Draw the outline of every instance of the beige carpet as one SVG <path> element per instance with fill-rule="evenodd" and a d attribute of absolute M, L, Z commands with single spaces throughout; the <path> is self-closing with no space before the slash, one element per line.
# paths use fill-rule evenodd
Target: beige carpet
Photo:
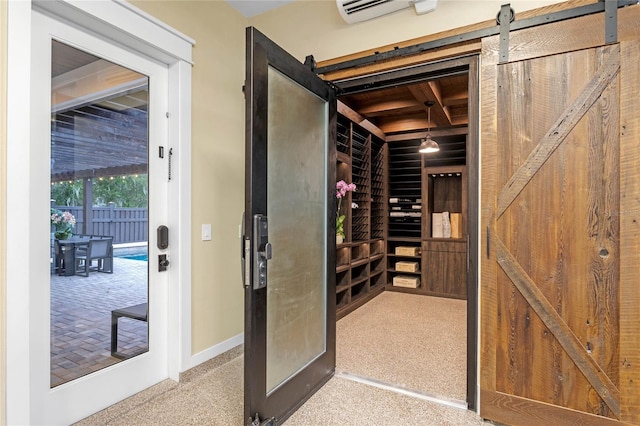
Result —
<path fill-rule="evenodd" d="M 457 426 L 485 424 L 478 415 L 467 410 L 449 407 L 440 404 L 417 399 L 412 397 L 343 379 L 335 376 L 284 423 L 288 426 L 311 426 L 374 425 L 407 426 L 453 425 Z"/>
<path fill-rule="evenodd" d="M 460 331 L 457 319 L 464 313 L 465 302 L 389 292 L 385 292 L 338 322 L 337 355 L 337 369 L 401 385 L 422 392 L 464 399 L 465 356 L 464 351 L 464 325 Z M 105 425 L 217 425 L 225 426 L 243 425 L 243 364 L 242 347 L 238 347 L 181 375 L 180 383 L 165 381 L 78 423 L 82 426 Z M 471 425 L 484 424 L 478 415 L 470 411 L 437 403 L 343 378 L 340 374 L 333 378 L 286 421 L 286 426 L 401 425 Z M 436 344 L 433 327 L 440 328 L 440 339 L 451 336 L 446 343 Z"/>
<path fill-rule="evenodd" d="M 154 425 L 222 425 L 220 426 L 243 425 L 243 347 L 239 346 L 182 374 L 179 383 L 167 380 L 106 409 L 77 423 L 80 426 L 109 425 L 135 426 Z"/>
<path fill-rule="evenodd" d="M 337 322 L 337 369 L 360 376 L 371 378 L 421 392 L 449 399 L 466 401 L 466 301 L 409 294 L 387 291 Z"/>
<path fill-rule="evenodd" d="M 243 356 L 238 356 L 225 364 L 213 368 L 177 385 L 167 381 L 78 423 L 83 426 L 103 425 L 124 426 L 180 425 L 243 426 L 242 386 Z M 430 425 L 478 425 L 484 423 L 474 412 L 430 402 L 340 378 L 334 377 L 285 422 L 287 426 L 308 426 L 387 425 L 391 426 Z"/>

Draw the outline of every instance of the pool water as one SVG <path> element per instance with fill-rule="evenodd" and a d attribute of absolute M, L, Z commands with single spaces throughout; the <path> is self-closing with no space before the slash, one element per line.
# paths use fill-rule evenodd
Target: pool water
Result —
<path fill-rule="evenodd" d="M 133 260 L 148 261 L 148 256 L 145 252 L 141 254 L 121 255 L 116 257 L 118 257 Z"/>

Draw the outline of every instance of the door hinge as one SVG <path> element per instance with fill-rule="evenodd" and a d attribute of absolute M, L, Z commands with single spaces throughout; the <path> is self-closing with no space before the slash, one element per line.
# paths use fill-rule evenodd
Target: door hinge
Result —
<path fill-rule="evenodd" d="M 254 419 L 250 418 L 249 418 L 247 422 L 247 426 L 276 426 L 276 421 L 275 417 L 272 417 L 268 419 L 261 421 L 258 413 L 256 413 Z"/>

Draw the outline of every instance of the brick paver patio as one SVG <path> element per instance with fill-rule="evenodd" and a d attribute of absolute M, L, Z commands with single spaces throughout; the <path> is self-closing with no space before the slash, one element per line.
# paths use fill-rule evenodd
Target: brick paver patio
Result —
<path fill-rule="evenodd" d="M 117 309 L 147 301 L 147 261 L 114 258 L 114 274 L 91 272 L 88 277 L 51 275 L 51 388 L 122 361 L 110 355 L 111 330 L 111 311 Z M 134 353 L 148 347 L 147 323 L 125 318 L 119 318 L 118 349 L 121 353 Z"/>

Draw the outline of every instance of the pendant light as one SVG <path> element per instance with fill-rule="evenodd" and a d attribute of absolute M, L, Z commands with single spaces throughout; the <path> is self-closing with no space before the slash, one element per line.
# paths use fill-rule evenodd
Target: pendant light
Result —
<path fill-rule="evenodd" d="M 438 143 L 434 141 L 431 137 L 430 126 L 431 125 L 430 112 L 431 107 L 434 103 L 433 101 L 429 101 L 424 103 L 428 108 L 428 126 L 426 138 L 421 141 L 419 148 L 419 152 L 424 154 L 425 153 L 431 153 L 438 152 L 440 149 Z"/>

